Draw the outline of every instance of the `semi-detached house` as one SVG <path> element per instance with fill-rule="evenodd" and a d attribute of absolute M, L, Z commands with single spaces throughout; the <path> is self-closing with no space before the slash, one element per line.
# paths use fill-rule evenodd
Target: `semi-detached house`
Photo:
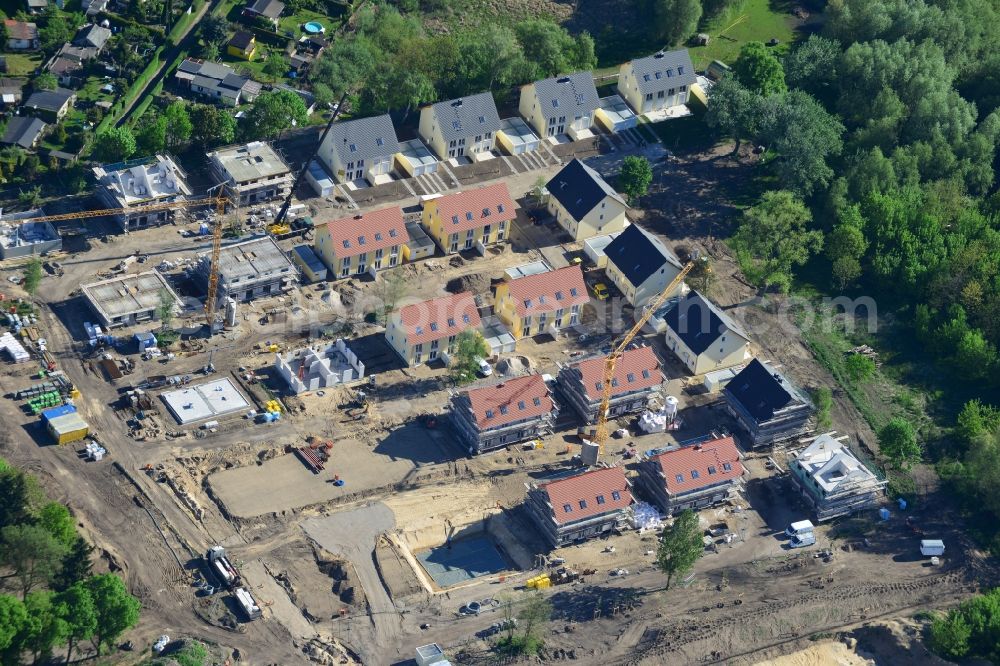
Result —
<path fill-rule="evenodd" d="M 640 463 L 635 489 L 666 515 L 673 515 L 687 509 L 695 510 L 723 503 L 742 487 L 743 468 L 739 451 L 732 437 L 717 437 L 709 436 L 702 441 L 654 455 Z"/>
<path fill-rule="evenodd" d="M 395 206 L 379 210 L 338 219 L 317 227 L 313 249 L 335 277 L 342 278 L 393 267 L 402 262 L 400 248 L 410 240 L 400 207 Z"/>
<path fill-rule="evenodd" d="M 599 100 L 592 73 L 588 71 L 550 78 L 527 84 L 521 87 L 519 106 L 519 114 L 526 119 L 540 137 L 556 137 L 567 133 L 574 140 L 582 137 L 584 133 L 589 131 L 594 121 L 595 113 L 599 106 Z"/>
<path fill-rule="evenodd" d="M 329 171 L 339 182 L 350 182 L 364 178 L 372 185 L 379 184 L 387 179 L 392 169 L 394 155 L 401 150 L 390 116 L 386 114 L 379 116 L 334 123 L 319 149 L 318 156 Z"/>
<path fill-rule="evenodd" d="M 607 414 L 612 418 L 644 409 L 648 401 L 658 390 L 665 380 L 660 361 L 652 347 L 641 347 L 627 350 L 618 359 L 612 379 L 612 392 Z M 606 356 L 588 359 L 562 367 L 558 375 L 560 389 L 565 400 L 586 424 L 595 421 L 603 397 Z"/>
<path fill-rule="evenodd" d="M 438 103 L 421 109 L 419 127 L 419 135 L 428 146 L 443 160 L 466 157 L 476 161 L 493 150 L 496 132 L 501 128 L 500 119 L 491 93 L 487 92 Z"/>
<path fill-rule="evenodd" d="M 642 229 L 636 224 L 631 224 L 605 248 L 604 253 L 608 260 L 605 269 L 607 277 L 623 294 L 629 303 L 639 309 L 661 294 L 680 272 L 682 268 L 680 261 L 659 239 Z M 679 285 L 674 290 L 675 294 L 683 285 Z"/>
<path fill-rule="evenodd" d="M 458 334 L 467 329 L 478 329 L 482 324 L 474 296 L 470 291 L 407 305 L 391 313 L 386 328 L 385 339 L 409 367 L 453 353 Z"/>
<path fill-rule="evenodd" d="M 560 269 L 544 271 L 507 280 L 497 285 L 495 297 L 495 313 L 508 327 L 515 340 L 548 332 L 554 333 L 563 328 L 578 324 L 581 316 L 581 308 L 590 301 L 579 266 L 571 266 Z"/>
<path fill-rule="evenodd" d="M 436 242 L 446 255 L 476 248 L 482 253 L 485 247 L 505 242 L 509 237 L 511 227 L 516 216 L 517 207 L 512 198 L 506 183 L 499 183 L 489 186 L 445 195 L 428 200 L 424 203 L 421 215 L 421 224 L 425 230 Z"/>
<path fill-rule="evenodd" d="M 743 364 L 750 358 L 750 337 L 741 325 L 698 292 L 693 291 L 676 300 L 665 313 L 664 320 L 666 325 L 665 338 L 666 345 L 686 366 L 692 374 L 698 375 Z"/>
<path fill-rule="evenodd" d="M 574 542 L 599 536 L 621 528 L 626 521 L 626 510 L 633 500 L 629 482 L 622 467 L 609 467 L 589 471 L 550 481 L 527 484 L 528 494 L 525 503 L 532 518 L 551 547 L 560 547 Z"/>
<path fill-rule="evenodd" d="M 529 375 L 508 380 L 495 385 L 471 389 L 453 395 L 450 405 L 452 423 L 458 433 L 461 442 L 472 455 L 551 434 L 558 411 L 542 375 Z"/>
<path fill-rule="evenodd" d="M 639 115 L 660 111 L 687 103 L 691 86 L 695 84 L 697 79 L 689 53 L 686 49 L 665 52 L 661 51 L 647 57 L 630 61 L 621 65 L 617 85 L 618 92 Z"/>

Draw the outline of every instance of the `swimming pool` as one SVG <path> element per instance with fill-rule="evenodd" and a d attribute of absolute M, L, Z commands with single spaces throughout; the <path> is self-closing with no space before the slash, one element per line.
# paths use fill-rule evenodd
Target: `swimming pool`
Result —
<path fill-rule="evenodd" d="M 304 28 L 305 32 L 312 34 L 317 34 L 325 32 L 325 28 L 320 22 L 316 21 L 311 21 L 304 24 Z"/>

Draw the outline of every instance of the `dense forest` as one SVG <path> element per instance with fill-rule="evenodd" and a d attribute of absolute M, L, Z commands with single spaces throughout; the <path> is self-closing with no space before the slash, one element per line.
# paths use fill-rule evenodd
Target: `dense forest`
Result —
<path fill-rule="evenodd" d="M 1000 476 L 1000 446 L 996 435 L 1000 414 L 984 400 L 997 388 L 1000 365 L 1000 204 L 996 178 L 1000 121 L 1000 6 L 990 0 L 830 0 L 821 29 L 779 57 L 761 43 L 744 45 L 731 75 L 715 86 L 705 120 L 717 133 L 765 147 L 763 163 L 782 191 L 766 193 L 747 213 L 743 226 L 784 233 L 763 243 L 757 235 L 739 231 L 731 241 L 749 277 L 762 286 L 785 290 L 793 286 L 796 265 L 826 281 L 823 291 L 873 297 L 881 314 L 892 313 L 897 335 L 930 370 L 922 379 L 936 390 L 984 399 L 968 401 L 952 428 L 924 437 L 924 457 L 934 463 L 969 513 L 984 517 L 976 529 L 999 552 L 1000 500 L 995 492 Z M 909 447 L 909 460 L 896 460 L 902 467 L 920 457 L 920 447 Z"/>

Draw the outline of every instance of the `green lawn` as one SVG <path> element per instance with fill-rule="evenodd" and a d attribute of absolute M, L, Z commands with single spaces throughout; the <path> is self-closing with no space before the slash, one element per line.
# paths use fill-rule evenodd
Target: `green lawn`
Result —
<path fill-rule="evenodd" d="M 689 48 L 691 56 L 697 70 L 702 70 L 714 59 L 730 64 L 735 60 L 743 44 L 750 41 L 768 42 L 772 38 L 778 39 L 780 43 L 776 48 L 780 51 L 786 50 L 795 37 L 792 25 L 794 17 L 784 11 L 776 11 L 771 4 L 771 0 L 744 0 L 735 4 L 722 14 L 701 27 L 700 31 L 708 34 L 711 39 L 707 46 Z"/>
<path fill-rule="evenodd" d="M 18 53 L 9 53 L 5 55 L 7 66 L 7 74 L 11 76 L 30 76 L 42 63 L 42 56 L 37 53 L 30 54 Z"/>
<path fill-rule="evenodd" d="M 298 40 L 302 35 L 306 34 L 302 28 L 304 24 L 310 21 L 316 21 L 322 24 L 326 28 L 326 32 L 324 36 L 331 35 L 341 23 L 341 17 L 332 18 L 324 13 L 303 9 L 290 16 L 284 16 L 279 19 L 279 25 L 277 32 L 284 34 L 291 34 L 293 39 Z"/>

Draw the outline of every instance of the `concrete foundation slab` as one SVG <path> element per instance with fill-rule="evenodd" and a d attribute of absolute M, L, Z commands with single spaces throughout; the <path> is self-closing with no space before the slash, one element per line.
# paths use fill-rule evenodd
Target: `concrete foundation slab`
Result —
<path fill-rule="evenodd" d="M 250 404 L 228 378 L 161 394 L 161 398 L 179 423 L 183 425 L 222 416 L 249 409 Z"/>
<path fill-rule="evenodd" d="M 446 544 L 417 554 L 417 559 L 438 585 L 443 588 L 452 586 L 476 578 L 500 572 L 509 568 L 504 559 L 487 535 L 479 535 Z"/>

